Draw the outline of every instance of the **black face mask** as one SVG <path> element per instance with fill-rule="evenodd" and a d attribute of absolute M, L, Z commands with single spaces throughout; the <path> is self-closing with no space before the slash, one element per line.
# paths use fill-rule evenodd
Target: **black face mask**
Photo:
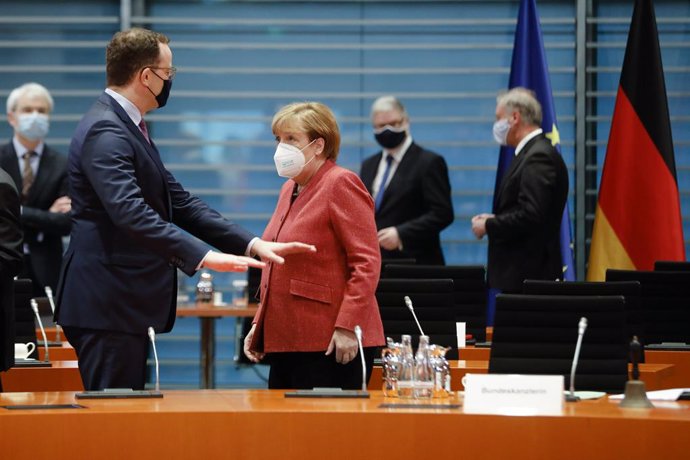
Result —
<path fill-rule="evenodd" d="M 163 81 L 163 87 L 158 95 L 155 95 L 151 89 L 147 87 L 154 96 L 158 104 L 158 108 L 161 108 L 165 106 L 169 97 L 171 89 L 172 84 L 172 80 L 168 79 L 169 80 L 164 80 L 154 72 L 152 73 Z"/>
<path fill-rule="evenodd" d="M 387 128 L 382 131 L 374 134 L 376 140 L 383 148 L 390 149 L 394 148 L 400 145 L 404 140 L 406 136 L 406 130 L 397 131 Z"/>

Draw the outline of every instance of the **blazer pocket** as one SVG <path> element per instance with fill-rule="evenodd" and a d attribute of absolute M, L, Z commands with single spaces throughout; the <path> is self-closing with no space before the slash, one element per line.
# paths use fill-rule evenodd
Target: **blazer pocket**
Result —
<path fill-rule="evenodd" d="M 323 303 L 330 304 L 332 296 L 330 287 L 294 279 L 290 279 L 290 294 L 317 301 Z"/>

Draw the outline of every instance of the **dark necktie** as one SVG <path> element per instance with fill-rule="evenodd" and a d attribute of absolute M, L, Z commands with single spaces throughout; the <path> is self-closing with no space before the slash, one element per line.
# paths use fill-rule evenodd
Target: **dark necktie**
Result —
<path fill-rule="evenodd" d="M 143 118 L 142 118 L 138 126 L 139 126 L 140 129 L 145 138 L 150 145 L 151 143 L 149 135 L 146 124 Z"/>
<path fill-rule="evenodd" d="M 393 159 L 393 157 L 387 154 L 386 159 L 386 165 L 381 183 L 379 189 L 375 198 L 375 210 L 379 211 L 378 210 L 381 204 L 390 172 L 391 167 Z"/>
<path fill-rule="evenodd" d="M 33 170 L 31 166 L 31 158 L 36 155 L 36 152 L 28 151 L 23 154 L 24 165 L 23 163 L 22 188 L 22 203 L 25 203 L 27 201 L 30 189 L 34 181 L 35 176 Z"/>

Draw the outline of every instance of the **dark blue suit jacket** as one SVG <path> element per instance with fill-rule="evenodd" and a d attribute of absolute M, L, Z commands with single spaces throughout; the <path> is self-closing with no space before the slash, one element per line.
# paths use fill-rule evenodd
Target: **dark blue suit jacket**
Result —
<path fill-rule="evenodd" d="M 175 317 L 177 268 L 191 276 L 209 249 L 207 245 L 182 231 L 186 231 L 225 252 L 243 254 L 254 235 L 228 221 L 197 198 L 189 194 L 164 167 L 155 145 L 149 144 L 121 106 L 104 92 L 79 123 L 70 146 L 68 171 L 72 204 L 72 227 L 70 244 L 64 258 L 58 290 L 57 320 L 61 325 L 133 333 L 146 333 L 147 327 L 152 326 L 158 333 L 171 330 Z"/>
<path fill-rule="evenodd" d="M 422 148 L 418 144 L 412 143 L 402 160 L 384 193 L 381 205 L 375 215 L 377 229 L 395 226 L 403 243 L 403 250 L 388 251 L 381 249 L 383 259 L 400 258 L 415 258 L 417 264 L 443 265 L 445 261 L 440 243 L 440 232 L 454 221 L 454 217 L 447 164 L 442 156 Z M 364 160 L 361 167 L 360 176 L 367 189 L 373 194 L 373 184 L 382 154 L 380 152 Z"/>

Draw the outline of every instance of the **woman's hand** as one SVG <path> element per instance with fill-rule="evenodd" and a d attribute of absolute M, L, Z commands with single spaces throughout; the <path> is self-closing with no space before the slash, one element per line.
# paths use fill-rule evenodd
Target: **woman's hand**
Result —
<path fill-rule="evenodd" d="M 256 324 L 253 324 L 249 332 L 244 340 L 243 349 L 245 355 L 251 362 L 257 363 L 261 361 L 264 357 L 265 353 L 258 352 L 250 350 L 250 347 L 256 327 Z"/>
<path fill-rule="evenodd" d="M 327 350 L 325 354 L 330 355 L 335 349 L 336 355 L 336 362 L 343 364 L 346 364 L 355 358 L 358 352 L 358 343 L 354 332 L 340 328 L 336 328 L 330 342 Z"/>

